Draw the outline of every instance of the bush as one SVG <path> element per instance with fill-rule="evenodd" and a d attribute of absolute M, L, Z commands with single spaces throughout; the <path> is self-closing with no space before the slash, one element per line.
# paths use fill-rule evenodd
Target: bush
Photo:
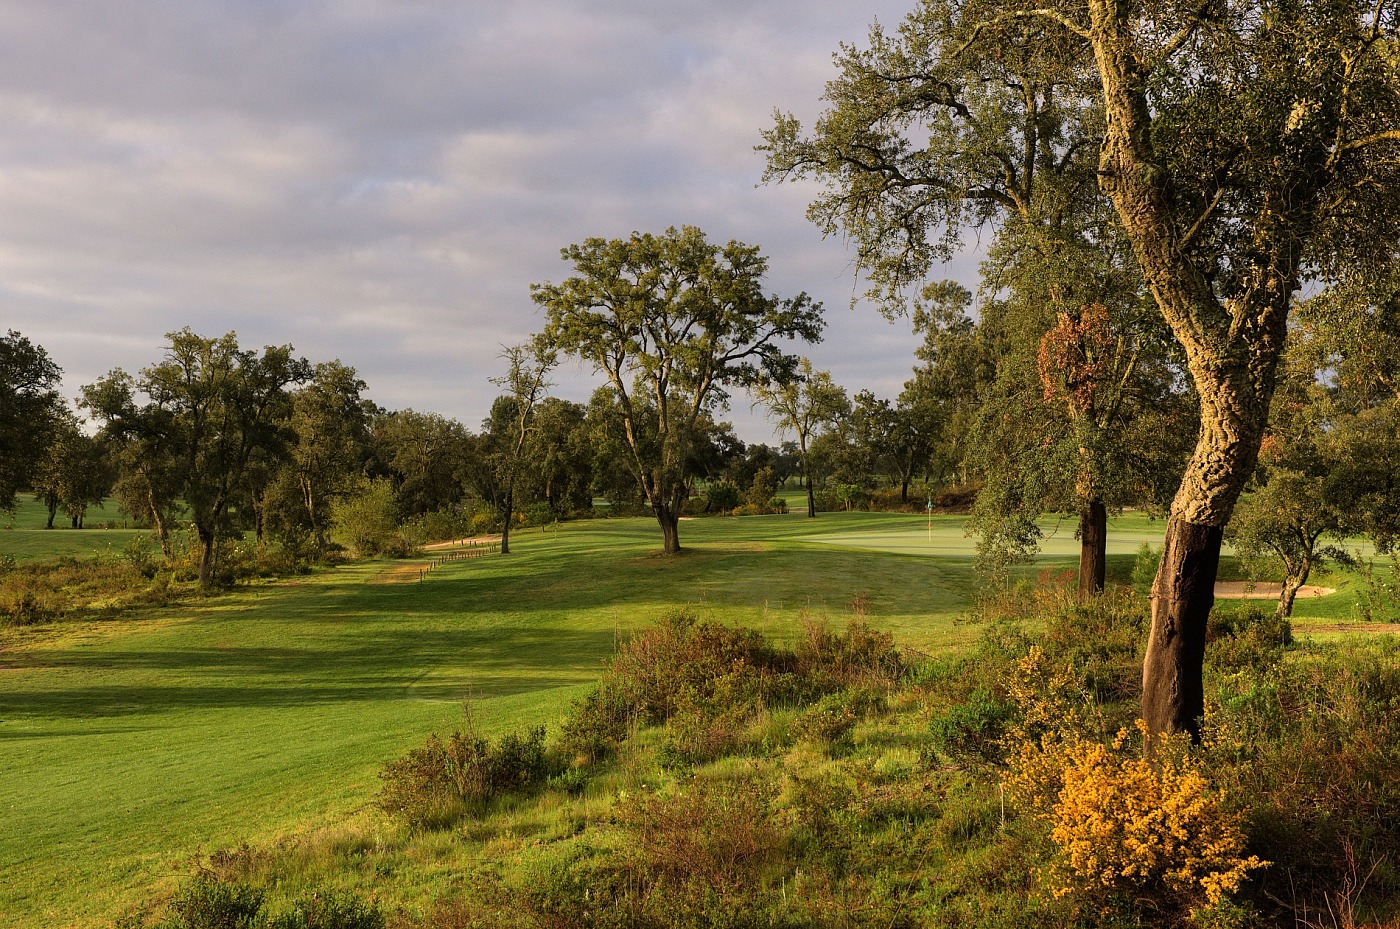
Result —
<path fill-rule="evenodd" d="M 1244 668 L 1220 677 L 1208 695 L 1204 743 L 1213 776 L 1249 815 L 1251 843 L 1255 851 L 1276 865 L 1262 876 L 1262 892 L 1321 913 L 1345 890 L 1358 911 L 1380 906 L 1374 921 L 1395 920 L 1400 892 L 1400 782 L 1393 773 L 1400 765 L 1400 643 L 1385 640 L 1304 648 L 1270 668 Z"/>
<path fill-rule="evenodd" d="M 1276 611 L 1265 611 L 1255 603 L 1240 608 L 1212 611 L 1208 620 L 1206 661 L 1209 666 L 1219 671 L 1237 671 L 1249 668 L 1265 669 L 1281 660 L 1283 649 L 1293 643 L 1291 622 L 1287 618 L 1278 616 Z"/>
<path fill-rule="evenodd" d="M 508 794 L 528 791 L 544 784 L 555 771 L 544 747 L 544 728 L 538 727 L 523 736 L 513 733 L 502 737 L 495 745 L 476 734 L 469 718 L 468 732 L 456 731 L 444 742 L 434 734 L 420 748 L 411 750 L 406 756 L 389 764 L 381 773 L 384 784 L 377 802 L 380 808 L 407 821 L 414 829 L 439 828 L 468 815 L 480 815 L 492 799 Z"/>
<path fill-rule="evenodd" d="M 1006 781 L 1014 798 L 1047 824 L 1059 854 L 1050 877 L 1055 897 L 1075 895 L 1100 908 L 1111 898 L 1148 899 L 1176 914 L 1219 903 L 1238 890 L 1246 875 L 1268 863 L 1246 854 L 1241 817 L 1228 811 L 1205 777 L 1200 762 L 1191 758 L 1182 742 L 1159 738 L 1151 761 L 1129 745 L 1129 730 L 1123 729 L 1108 746 L 1070 734 L 1021 745 Z"/>
<path fill-rule="evenodd" d="M 397 504 L 392 482 L 382 478 L 367 481 L 353 494 L 334 499 L 331 505 L 332 532 L 334 539 L 362 557 L 373 557 L 382 553 L 394 545 L 398 535 Z"/>
<path fill-rule="evenodd" d="M 738 486 L 729 480 L 710 483 L 705 490 L 705 513 L 727 513 L 739 506 L 742 500 L 742 495 Z"/>
<path fill-rule="evenodd" d="M 1014 706 L 987 690 L 977 690 L 961 702 L 953 703 L 933 719 L 931 727 L 934 748 L 953 760 L 980 763 L 1001 763 L 1005 754 L 1003 737 L 1014 712 Z"/>
<path fill-rule="evenodd" d="M 862 691 L 841 691 L 824 696 L 798 716 L 791 728 L 797 738 L 826 745 L 834 749 L 842 749 L 850 746 L 854 728 L 861 718 L 882 708 L 883 700 L 878 694 Z"/>
<path fill-rule="evenodd" d="M 715 782 L 696 780 L 665 793 L 643 792 L 628 797 L 618 810 L 618 822 L 631 838 L 629 845 L 637 850 L 639 871 L 650 883 L 665 882 L 702 892 L 709 891 L 730 899 L 758 881 L 761 863 L 780 850 L 782 833 L 773 818 L 774 788 L 763 780 L 752 776 Z M 696 896 L 693 890 L 681 896 Z"/>
<path fill-rule="evenodd" d="M 1134 561 L 1131 576 L 1132 587 L 1143 597 L 1149 596 L 1159 567 L 1162 555 L 1162 550 L 1151 546 L 1146 542 L 1142 542 L 1137 551 Z"/>
<path fill-rule="evenodd" d="M 854 687 L 875 687 L 892 685 L 905 672 L 905 666 L 893 644 L 893 636 L 873 629 L 861 619 L 855 619 L 841 632 L 834 631 L 826 621 L 803 618 L 803 635 L 795 649 L 798 674 L 819 692 L 824 693 Z"/>
<path fill-rule="evenodd" d="M 745 711 L 793 693 L 792 657 L 772 648 L 758 632 L 695 619 L 687 610 L 666 615 L 658 626 L 639 633 L 621 647 L 604 672 L 599 686 L 575 704 L 560 733 L 562 749 L 586 764 L 615 751 L 633 724 L 651 725 L 665 722 L 684 707 L 695 735 L 701 718 L 722 715 L 731 707 Z"/>
<path fill-rule="evenodd" d="M 322 891 L 304 893 L 288 911 L 267 919 L 264 924 L 267 929 L 384 929 L 385 918 L 374 905 L 362 902 L 353 895 Z"/>
<path fill-rule="evenodd" d="M 255 925 L 266 894 L 260 889 L 238 883 L 222 882 L 202 874 L 180 888 L 164 906 L 165 916 L 152 929 L 250 929 Z"/>

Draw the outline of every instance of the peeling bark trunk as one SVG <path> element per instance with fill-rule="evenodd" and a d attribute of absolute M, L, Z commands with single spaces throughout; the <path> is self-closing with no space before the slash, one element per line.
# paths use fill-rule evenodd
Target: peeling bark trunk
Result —
<path fill-rule="evenodd" d="M 1222 301 L 1188 252 L 1191 219 L 1178 216 L 1172 174 L 1152 145 L 1152 116 L 1147 100 L 1147 69 L 1125 8 L 1108 0 L 1090 0 L 1090 38 L 1102 83 L 1107 123 L 1098 169 L 1102 189 L 1112 200 L 1157 306 L 1186 352 L 1188 367 L 1201 403 L 1201 432 L 1171 509 L 1162 563 L 1154 583 L 1152 629 L 1144 665 L 1143 717 L 1153 732 L 1187 732 L 1197 738 L 1203 705 L 1201 683 L 1205 626 L 1211 608 L 1222 533 L 1257 458 L 1275 384 L 1275 370 L 1284 344 L 1290 299 L 1297 286 L 1301 247 L 1313 219 L 1318 179 L 1295 169 L 1268 180 L 1264 211 L 1253 233 L 1257 247 L 1238 271 L 1240 283 L 1229 300 Z"/>
<path fill-rule="evenodd" d="M 1106 576 L 1106 528 L 1107 516 L 1104 501 L 1095 499 L 1090 501 L 1080 514 L 1079 523 L 1079 534 L 1081 545 L 1077 592 L 1081 600 L 1103 592 Z"/>
<path fill-rule="evenodd" d="M 1173 515 L 1168 524 L 1162 559 L 1152 588 L 1152 624 L 1144 663 L 1143 686 L 1143 717 L 1152 732 L 1185 732 L 1198 740 L 1204 707 L 1202 675 L 1207 619 L 1214 602 L 1214 586 L 1218 568 L 1223 531 L 1221 527 L 1191 523 Z"/>

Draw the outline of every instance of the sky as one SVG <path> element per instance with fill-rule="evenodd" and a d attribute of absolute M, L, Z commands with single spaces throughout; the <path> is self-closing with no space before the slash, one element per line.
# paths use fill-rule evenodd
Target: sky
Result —
<path fill-rule="evenodd" d="M 477 429 L 491 402 L 503 345 L 518 343 L 544 324 L 529 285 L 570 276 L 559 249 L 582 239 L 696 224 L 714 241 L 758 244 L 769 261 L 768 290 L 785 297 L 804 290 L 826 306 L 825 342 L 797 349 L 853 393 L 862 388 L 893 398 L 911 371 L 915 341 L 907 321 L 892 324 L 853 297 L 863 290 L 844 241 L 823 238 L 804 213 L 815 189 L 802 182 L 762 186 L 763 156 L 754 150 L 776 107 L 812 124 L 840 42 L 863 43 L 871 20 L 897 25 L 912 0 L 466 0 L 8 0 L 0 6 L 0 328 L 20 331 L 64 369 L 65 395 L 116 367 L 135 373 L 159 359 L 165 334 L 187 326 L 203 336 L 235 331 L 244 348 L 287 343 L 313 362 L 338 359 L 356 368 L 381 407 L 438 412 Z M 739 395 L 727 417 L 746 441 L 773 441 L 772 426 Z M 555 395 L 585 400 L 598 378 L 576 364 L 556 376 Z M 944 274 L 972 284 L 973 261 L 961 258 Z"/>

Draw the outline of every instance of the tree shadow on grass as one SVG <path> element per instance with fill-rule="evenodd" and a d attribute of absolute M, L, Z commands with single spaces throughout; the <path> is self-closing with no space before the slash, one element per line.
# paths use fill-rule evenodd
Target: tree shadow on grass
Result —
<path fill-rule="evenodd" d="M 26 682 L 22 671 L 0 695 L 0 719 L 107 718 L 193 709 L 268 708 L 394 700 L 460 700 L 468 694 L 484 699 L 577 684 L 595 677 L 603 657 L 612 652 L 612 632 L 495 625 L 491 628 L 401 631 L 378 629 L 333 643 L 321 642 L 305 647 L 201 647 L 101 654 L 82 659 L 67 658 Z"/>

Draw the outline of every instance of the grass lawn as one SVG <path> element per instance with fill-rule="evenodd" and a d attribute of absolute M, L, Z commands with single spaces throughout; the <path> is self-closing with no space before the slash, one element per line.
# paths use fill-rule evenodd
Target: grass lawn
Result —
<path fill-rule="evenodd" d="M 908 647 L 927 652 L 959 647 L 978 633 L 963 617 L 976 589 L 963 517 L 935 517 L 931 536 L 923 515 L 852 513 L 687 520 L 681 524 L 682 557 L 659 558 L 659 531 L 648 519 L 599 520 L 513 534 L 513 555 L 448 563 L 419 582 L 393 583 L 396 564 L 361 564 L 103 623 L 0 630 L 0 924 L 9 927 L 109 924 L 113 912 L 187 873 L 190 856 L 246 840 L 263 842 L 312 822 L 333 821 L 373 802 L 380 767 L 434 731 L 459 725 L 462 700 L 469 695 L 487 732 L 556 721 L 593 679 L 618 637 L 681 605 L 723 622 L 747 624 L 786 639 L 798 634 L 803 615 L 842 621 L 861 611 Z M 1141 541 L 1159 544 L 1163 525 L 1131 514 L 1110 525 L 1112 570 L 1125 574 Z M 1046 541 L 1047 562 L 1073 565 L 1079 548 L 1064 523 Z M 76 539 L 104 532 L 48 532 Z"/>
<path fill-rule="evenodd" d="M 0 514 L 0 557 L 9 556 L 19 562 L 48 559 L 64 556 L 88 557 L 94 554 L 120 553 L 134 535 L 140 534 L 140 530 L 125 528 L 100 528 L 111 522 L 118 526 L 124 525 L 126 517 L 110 499 L 104 505 L 90 508 L 85 521 L 86 528 L 79 530 L 70 528 L 69 520 L 61 512 L 56 516 L 53 530 L 45 528 L 48 516 L 46 506 L 27 497 L 21 497 L 13 515 Z"/>

